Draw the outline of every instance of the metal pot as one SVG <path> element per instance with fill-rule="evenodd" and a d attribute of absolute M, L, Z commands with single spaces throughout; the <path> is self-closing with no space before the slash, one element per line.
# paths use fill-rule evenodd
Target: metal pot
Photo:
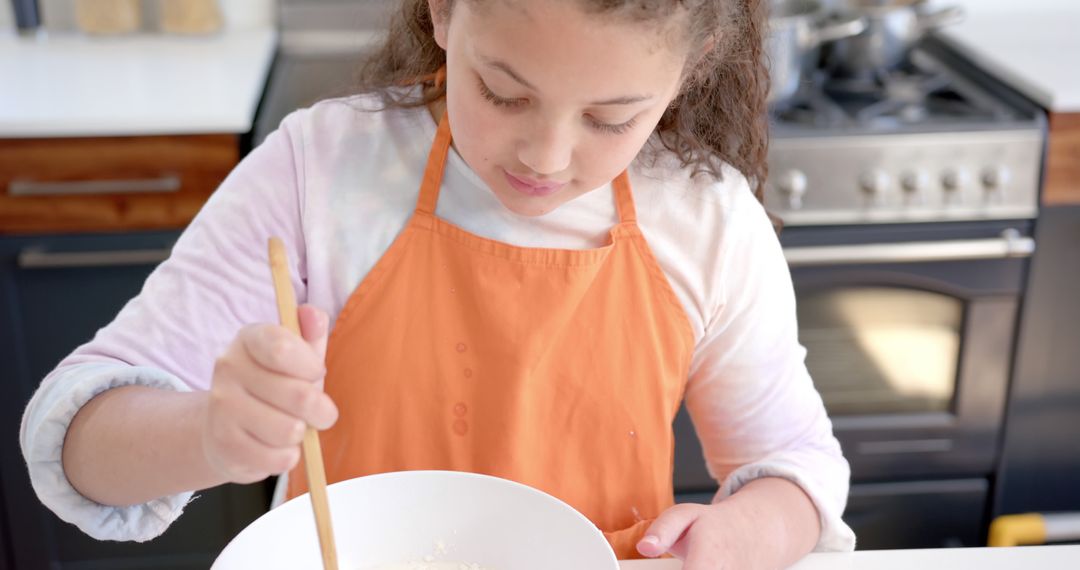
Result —
<path fill-rule="evenodd" d="M 894 69 L 906 59 L 909 51 L 928 31 L 958 22 L 964 18 L 964 10 L 956 5 L 932 11 L 927 8 L 925 0 L 847 0 L 846 6 L 839 9 L 837 13 L 842 18 L 863 17 L 867 23 L 867 29 L 860 34 L 838 41 L 832 45 L 828 58 L 830 69 L 841 75 L 860 76 L 871 74 L 877 71 Z"/>
<path fill-rule="evenodd" d="M 867 25 L 864 19 L 856 16 L 825 24 L 821 23 L 827 12 L 819 0 L 789 0 L 774 6 L 769 22 L 768 48 L 771 88 L 767 103 L 774 105 L 787 101 L 798 90 L 803 74 L 817 68 L 820 56 L 820 47 L 824 43 L 854 36 L 864 31 Z"/>

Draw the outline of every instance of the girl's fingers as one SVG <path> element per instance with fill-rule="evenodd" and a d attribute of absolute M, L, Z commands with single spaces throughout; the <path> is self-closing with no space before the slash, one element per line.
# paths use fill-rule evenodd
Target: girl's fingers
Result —
<path fill-rule="evenodd" d="M 309 343 L 280 325 L 266 324 L 246 326 L 239 334 L 239 339 L 245 352 L 262 368 L 280 374 L 314 382 L 322 380 L 325 374 L 324 355 L 316 352 Z"/>
<path fill-rule="evenodd" d="M 231 420 L 261 443 L 270 448 L 286 448 L 298 446 L 302 441 L 306 427 L 305 422 L 245 392 L 244 396 L 235 399 L 230 410 Z"/>
<path fill-rule="evenodd" d="M 244 387 L 251 396 L 295 418 L 320 430 L 328 429 L 337 421 L 338 410 L 329 396 L 322 392 L 319 385 L 278 375 L 267 375 L 254 378 L 244 383 Z"/>
<path fill-rule="evenodd" d="M 326 313 L 314 306 L 305 304 L 299 307 L 298 314 L 302 335 L 318 356 L 325 360 L 326 347 L 328 338 L 328 325 L 329 319 Z"/>
<path fill-rule="evenodd" d="M 251 354 L 240 354 L 238 358 L 238 362 L 231 370 L 232 380 L 242 386 L 246 393 L 320 430 L 328 429 L 337 421 L 338 410 L 328 395 L 323 392 L 321 382 L 313 383 L 307 380 L 294 378 L 262 367 Z"/>
<path fill-rule="evenodd" d="M 655 520 L 646 533 L 645 537 L 637 544 L 637 549 L 643 556 L 650 557 L 660 556 L 668 552 L 681 538 L 698 517 L 704 505 L 680 504 L 667 509 Z"/>
<path fill-rule="evenodd" d="M 248 483 L 260 480 L 269 475 L 288 471 L 300 458 L 299 445 L 276 447 L 268 444 L 262 440 L 278 438 L 267 430 L 257 436 L 247 426 L 251 423 L 250 412 L 235 404 L 242 399 L 257 403 L 250 396 L 243 394 L 237 386 L 225 386 L 212 389 L 213 406 L 217 406 L 216 419 L 210 421 L 204 434 L 207 457 L 211 464 L 231 481 L 241 483 Z M 288 421 L 276 425 L 286 439 L 290 438 Z"/>
<path fill-rule="evenodd" d="M 262 480 L 269 476 L 284 473 L 293 468 L 300 461 L 301 451 L 298 445 L 285 448 L 271 448 L 262 443 L 259 439 L 249 431 L 241 429 L 240 439 L 247 456 L 243 464 L 252 482 Z"/>

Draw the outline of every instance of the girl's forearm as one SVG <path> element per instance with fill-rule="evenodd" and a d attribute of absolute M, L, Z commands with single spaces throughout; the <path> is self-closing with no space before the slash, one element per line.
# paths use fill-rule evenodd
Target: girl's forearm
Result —
<path fill-rule="evenodd" d="M 128 386 L 105 391 L 83 406 L 73 419 L 64 441 L 62 458 L 65 475 L 77 491 L 89 499 L 105 505 L 122 506 L 137 504 L 180 492 L 208 488 L 225 482 L 208 463 L 202 449 L 202 428 L 207 407 L 208 394 L 204 392 L 177 392 L 141 386 Z"/>
<path fill-rule="evenodd" d="M 767 564 L 762 567 L 786 568 L 810 553 L 818 542 L 821 531 L 820 519 L 817 509 L 802 488 L 786 479 L 768 477 L 752 481 L 724 501 L 730 507 L 736 506 L 743 510 L 759 531 L 754 534 L 769 543 L 756 551 L 773 558 L 774 564 Z"/>

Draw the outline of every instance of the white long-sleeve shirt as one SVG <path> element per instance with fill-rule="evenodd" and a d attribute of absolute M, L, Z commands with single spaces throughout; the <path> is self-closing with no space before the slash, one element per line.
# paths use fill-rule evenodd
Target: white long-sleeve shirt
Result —
<path fill-rule="evenodd" d="M 92 397 L 110 388 L 137 383 L 176 390 L 208 390 L 214 362 L 244 324 L 278 321 L 266 260 L 266 239 L 274 234 L 286 241 L 297 300 L 318 306 L 334 316 L 405 225 L 413 211 L 436 125 L 426 108 L 377 111 L 370 95 L 325 101 L 292 114 L 235 168 L 176 242 L 170 258 L 155 269 L 140 292 L 110 323 L 66 358 L 45 379 L 28 406 L 22 423 L 21 443 L 35 491 L 46 506 L 96 539 L 146 541 L 162 533 L 181 513 L 192 493 L 184 493 L 129 507 L 106 507 L 80 496 L 65 478 L 61 462 L 62 442 L 73 415 Z M 638 223 L 690 321 L 696 344 L 685 397 L 710 470 L 720 483 L 718 501 L 758 477 L 783 477 L 802 487 L 819 510 L 822 531 L 817 550 L 851 550 L 855 535 L 840 518 L 846 502 L 850 471 L 804 363 L 805 349 L 798 343 L 793 288 L 782 252 L 767 216 L 739 172 L 726 168 L 722 182 L 688 174 L 670 154 L 657 161 L 636 160 L 629 170 Z M 460 156 L 451 150 L 437 208 L 438 216 L 482 236 L 520 246 L 576 249 L 602 247 L 617 217 L 610 185 L 592 191 L 541 217 L 521 217 L 504 208 Z"/>

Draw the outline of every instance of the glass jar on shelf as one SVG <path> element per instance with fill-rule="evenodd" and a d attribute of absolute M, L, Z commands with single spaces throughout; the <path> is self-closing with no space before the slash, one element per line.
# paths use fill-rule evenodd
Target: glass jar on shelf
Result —
<path fill-rule="evenodd" d="M 217 0 L 159 0 L 159 27 L 162 32 L 177 34 L 209 34 L 219 31 L 222 26 L 222 14 Z"/>
<path fill-rule="evenodd" d="M 140 30 L 142 22 L 142 6 L 140 0 L 75 0 L 75 18 L 78 29 L 88 34 L 98 34 L 102 35 L 131 33 Z"/>

